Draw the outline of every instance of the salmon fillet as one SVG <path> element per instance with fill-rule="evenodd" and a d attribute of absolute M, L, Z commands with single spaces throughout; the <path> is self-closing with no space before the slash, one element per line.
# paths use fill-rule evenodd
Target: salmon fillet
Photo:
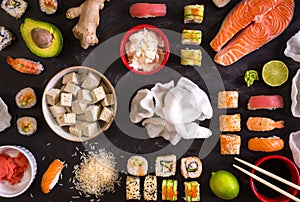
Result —
<path fill-rule="evenodd" d="M 244 0 L 235 7 L 226 17 L 218 33 L 209 45 L 216 51 L 218 51 L 214 58 L 216 63 L 226 66 L 230 65 L 249 53 L 259 48 L 278 36 L 287 28 L 293 16 L 294 8 L 294 0 Z"/>

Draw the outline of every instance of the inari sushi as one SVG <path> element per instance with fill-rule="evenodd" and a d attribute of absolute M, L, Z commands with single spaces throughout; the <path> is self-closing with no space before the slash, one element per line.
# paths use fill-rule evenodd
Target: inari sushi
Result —
<path fill-rule="evenodd" d="M 138 177 L 131 176 L 127 176 L 126 181 L 126 200 L 139 200 L 141 199 L 140 184 L 140 178 Z"/>
<path fill-rule="evenodd" d="M 10 45 L 11 43 L 15 38 L 13 34 L 7 29 L 3 26 L 0 26 L 0 51 L 4 49 L 6 47 Z"/>
<path fill-rule="evenodd" d="M 18 132 L 23 135 L 29 135 L 27 136 L 31 135 L 36 132 L 37 128 L 37 122 L 35 118 L 26 116 L 27 117 L 22 117 L 17 120 L 17 124 Z"/>
<path fill-rule="evenodd" d="M 27 8 L 28 3 L 23 0 L 3 0 L 1 6 L 2 9 L 6 11 L 6 13 L 15 18 L 18 19 L 23 15 Z"/>
<path fill-rule="evenodd" d="M 57 183 L 59 179 L 59 177 L 64 166 L 64 163 L 58 159 L 55 159 L 49 166 L 45 173 L 43 174 L 41 182 L 41 189 L 43 193 L 48 194 Z"/>
<path fill-rule="evenodd" d="M 160 156 L 156 157 L 155 166 L 155 172 L 156 176 L 163 177 L 168 177 L 174 175 L 175 175 L 176 169 L 176 155 L 167 155 L 163 156 Z"/>
<path fill-rule="evenodd" d="M 153 175 L 148 175 L 145 177 L 144 184 L 144 199 L 147 201 L 156 201 L 157 199 L 157 177 Z"/>
<path fill-rule="evenodd" d="M 148 167 L 148 163 L 146 159 L 144 157 L 140 156 L 131 156 L 128 160 L 127 165 L 127 169 L 129 174 L 136 176 L 145 176 L 147 173 Z"/>
<path fill-rule="evenodd" d="M 200 176 L 202 172 L 202 164 L 201 160 L 197 157 L 186 157 L 181 159 L 181 173 L 185 179 L 190 178 L 196 178 L 200 177 Z"/>
<path fill-rule="evenodd" d="M 29 87 L 26 88 L 22 89 L 21 89 L 16 95 L 15 99 L 16 103 L 19 108 L 29 108 L 33 107 L 36 103 L 37 101 L 35 93 L 33 89 Z"/>

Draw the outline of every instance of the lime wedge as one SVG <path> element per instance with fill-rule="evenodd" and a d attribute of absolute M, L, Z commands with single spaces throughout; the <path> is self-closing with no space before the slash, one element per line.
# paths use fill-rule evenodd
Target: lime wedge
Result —
<path fill-rule="evenodd" d="M 264 65 L 262 71 L 262 77 L 265 83 L 273 87 L 279 86 L 283 84 L 287 81 L 289 72 L 288 67 L 282 61 L 276 60 L 271 60 Z"/>

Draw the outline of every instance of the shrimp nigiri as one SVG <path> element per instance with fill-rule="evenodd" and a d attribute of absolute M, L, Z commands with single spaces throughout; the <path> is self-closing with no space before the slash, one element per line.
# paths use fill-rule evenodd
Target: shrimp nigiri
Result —
<path fill-rule="evenodd" d="M 280 129 L 284 128 L 284 122 L 283 120 L 279 121 L 275 121 L 269 118 L 261 117 L 249 117 L 246 124 L 247 124 L 248 129 L 252 131 L 270 131 L 276 128 Z"/>
<path fill-rule="evenodd" d="M 37 62 L 22 58 L 17 58 L 13 59 L 11 56 L 7 56 L 6 60 L 9 65 L 17 71 L 18 71 L 22 73 L 28 74 L 32 74 L 39 75 L 43 70 L 43 66 L 41 63 Z"/>
<path fill-rule="evenodd" d="M 50 192 L 51 189 L 55 186 L 59 179 L 59 176 L 64 166 L 64 163 L 58 159 L 55 159 L 49 166 L 45 173 L 43 175 L 41 182 L 41 188 L 42 192 L 46 194 Z"/>

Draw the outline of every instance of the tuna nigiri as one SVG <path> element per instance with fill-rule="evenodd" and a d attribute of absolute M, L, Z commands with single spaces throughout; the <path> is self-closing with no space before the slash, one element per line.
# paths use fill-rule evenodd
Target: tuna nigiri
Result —
<path fill-rule="evenodd" d="M 42 192 L 46 194 L 50 192 L 51 189 L 55 186 L 59 179 L 59 176 L 64 166 L 64 163 L 58 159 L 55 159 L 49 166 L 45 173 L 43 175 L 41 183 L 41 188 Z"/>
<path fill-rule="evenodd" d="M 130 13 L 131 17 L 141 18 L 156 17 L 161 17 L 165 16 L 167 12 L 167 8 L 165 4 L 147 3 L 134 3 L 136 4 L 132 4 L 130 8 Z"/>
<path fill-rule="evenodd" d="M 273 137 L 263 138 L 257 138 L 259 137 L 251 138 L 248 142 L 248 149 L 254 151 L 271 152 L 278 151 L 284 148 L 284 142 L 281 138 L 274 136 Z"/>
<path fill-rule="evenodd" d="M 248 103 L 248 108 L 249 110 L 264 109 L 270 109 L 270 110 L 278 108 L 283 108 L 284 106 L 284 100 L 282 96 L 278 95 L 261 95 L 257 96 L 251 96 Z"/>
<path fill-rule="evenodd" d="M 269 118 L 261 117 L 249 117 L 246 124 L 247 124 L 248 129 L 252 131 L 270 131 L 276 128 L 280 129 L 283 128 L 284 128 L 284 122 L 283 120 L 279 121 L 275 121 Z"/>

